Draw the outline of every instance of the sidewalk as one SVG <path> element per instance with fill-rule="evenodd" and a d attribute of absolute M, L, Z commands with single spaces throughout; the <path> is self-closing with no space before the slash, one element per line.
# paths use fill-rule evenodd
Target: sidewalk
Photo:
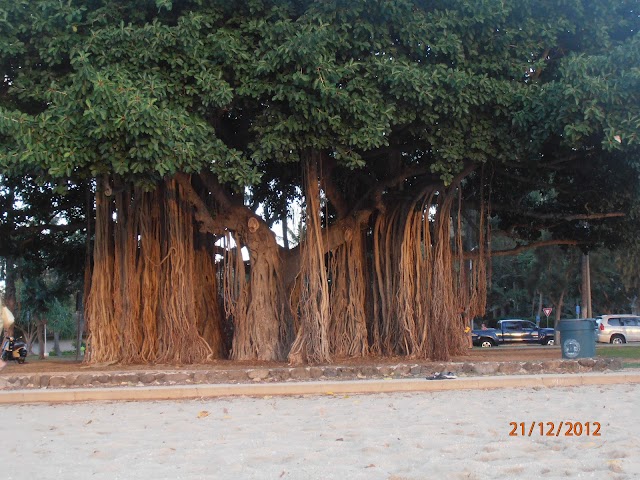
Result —
<path fill-rule="evenodd" d="M 105 401 L 145 401 L 247 396 L 253 397 L 270 396 L 365 394 L 400 392 L 430 392 L 456 390 L 480 390 L 502 388 L 567 387 L 597 385 L 640 384 L 640 369 L 623 371 L 596 372 L 572 374 L 492 375 L 441 380 L 426 380 L 426 378 L 353 380 L 332 381 L 322 380 L 298 382 L 292 381 L 269 383 L 232 383 L 187 385 L 148 385 L 90 388 L 56 388 L 0 390 L 0 404 Z"/>

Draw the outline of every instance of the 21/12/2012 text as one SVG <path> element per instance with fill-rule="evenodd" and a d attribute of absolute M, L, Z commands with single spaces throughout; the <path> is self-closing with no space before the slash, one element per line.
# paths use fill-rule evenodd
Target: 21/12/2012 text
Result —
<path fill-rule="evenodd" d="M 554 421 L 540 422 L 533 421 L 531 422 L 509 422 L 511 429 L 508 436 L 528 436 L 530 437 L 534 435 L 555 437 L 566 436 L 564 437 L 581 436 L 601 436 L 601 426 L 600 422 L 574 422 L 568 421 L 552 422 Z"/>

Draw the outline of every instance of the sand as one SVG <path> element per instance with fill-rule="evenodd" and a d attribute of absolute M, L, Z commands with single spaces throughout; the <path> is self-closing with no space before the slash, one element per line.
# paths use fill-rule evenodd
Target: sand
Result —
<path fill-rule="evenodd" d="M 4 446 L 0 454 L 5 479 L 37 478 L 42 479 L 299 479 L 534 479 L 545 478 L 624 479 L 640 478 L 640 385 L 611 385 L 568 388 L 532 388 L 363 395 L 338 395 L 212 399 L 142 402 L 100 402 L 65 404 L 0 405 Z M 581 422 L 582 436 L 565 436 L 566 426 L 555 436 L 560 421 Z M 511 436 L 510 422 L 525 423 L 525 435 Z M 544 424 L 542 436 L 537 422 L 555 422 L 554 436 L 545 436 L 549 428 Z M 597 421 L 600 425 L 599 436 L 593 436 Z M 590 422 L 590 432 L 587 436 L 585 423 Z M 534 421 L 533 433 L 527 436 Z"/>

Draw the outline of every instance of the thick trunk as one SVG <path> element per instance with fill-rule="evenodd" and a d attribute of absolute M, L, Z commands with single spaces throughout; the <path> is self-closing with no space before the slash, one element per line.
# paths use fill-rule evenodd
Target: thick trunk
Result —
<path fill-rule="evenodd" d="M 236 232 L 233 236 L 235 245 L 228 244 L 227 253 L 231 254 L 233 249 L 237 252 L 225 259 L 225 310 L 233 319 L 234 334 L 231 358 L 237 360 L 283 360 L 285 353 L 289 314 L 281 271 L 280 248 L 273 233 L 265 222 L 244 206 L 240 205 L 228 198 L 220 185 L 213 179 L 207 176 L 202 178 L 215 199 L 218 207 L 215 217 L 211 215 L 209 207 L 193 189 L 190 178 L 184 175 L 179 175 L 175 177 L 183 188 L 186 196 L 195 209 L 195 219 L 200 225 L 200 231 L 226 237 L 230 232 Z M 247 286 L 241 260 L 240 247 L 247 247 L 251 269 Z"/>
<path fill-rule="evenodd" d="M 287 209 L 288 208 L 284 207 L 282 212 L 281 213 L 281 218 L 283 237 L 283 246 L 286 252 L 287 251 L 289 250 L 288 225 L 287 210 Z"/>
<path fill-rule="evenodd" d="M 284 310 L 286 301 L 282 291 L 279 271 L 280 263 L 278 255 L 273 255 L 278 251 L 272 246 L 261 244 L 253 239 L 247 243 L 250 256 L 249 297 L 244 322 L 236 322 L 236 336 L 233 343 L 232 359 L 242 360 L 255 358 L 259 360 L 281 360 L 284 355 L 282 340 L 285 314 Z"/>
<path fill-rule="evenodd" d="M 114 230 L 114 254 L 115 258 L 114 267 L 114 320 L 117 325 L 119 348 L 115 349 L 116 359 L 123 363 L 137 363 L 141 361 L 140 355 L 143 339 L 140 322 L 141 294 L 140 272 L 138 259 L 139 241 L 140 202 L 141 196 L 140 192 L 134 192 L 129 188 L 122 188 L 120 192 L 115 195 L 115 200 L 117 219 Z"/>
<path fill-rule="evenodd" d="M 215 264 L 213 261 L 213 254 L 203 246 L 196 249 L 196 260 L 193 283 L 196 290 L 196 307 L 198 323 L 198 331 L 200 335 L 211 347 L 214 358 L 225 358 L 227 355 L 222 333 L 222 311 L 219 300 L 219 291 Z"/>
<path fill-rule="evenodd" d="M 5 256 L 5 283 L 4 294 L 2 299 L 3 301 L 0 305 L 0 307 L 3 302 L 11 312 L 19 313 L 16 309 L 16 280 L 15 259 L 12 255 Z M 11 231 L 15 228 L 15 213 L 13 208 L 8 208 L 7 212 L 3 212 L 5 216 L 4 223 L 8 230 Z M 8 187 L 7 198 L 7 205 L 13 206 L 15 202 L 15 191 L 13 187 Z M 11 334 L 13 334 L 13 328 L 12 326 Z"/>
<path fill-rule="evenodd" d="M 141 290 L 144 299 L 140 313 L 140 324 L 142 339 L 139 352 L 141 360 L 145 362 L 155 362 L 159 353 L 158 327 L 160 316 L 160 299 L 161 267 L 164 261 L 161 251 L 163 222 L 161 218 L 163 207 L 164 193 L 162 188 L 158 188 L 154 192 L 148 193 L 143 196 L 141 207 L 140 234 Z"/>
<path fill-rule="evenodd" d="M 81 309 L 75 312 L 76 322 L 76 361 L 80 360 L 80 357 L 83 356 L 84 352 L 83 346 L 84 342 L 84 317 Z"/>
<path fill-rule="evenodd" d="M 84 361 L 133 363 L 162 361 L 169 363 L 193 363 L 219 356 L 220 335 L 208 330 L 211 339 L 216 339 L 216 353 L 200 334 L 199 328 L 212 310 L 195 300 L 201 300 L 204 278 L 196 267 L 196 251 L 194 247 L 194 224 L 190 206 L 186 203 L 180 190 L 171 180 L 150 194 L 123 186 L 118 187 L 113 202 L 100 188 L 96 195 L 96 226 L 93 276 L 85 310 L 89 334 L 88 351 Z"/>

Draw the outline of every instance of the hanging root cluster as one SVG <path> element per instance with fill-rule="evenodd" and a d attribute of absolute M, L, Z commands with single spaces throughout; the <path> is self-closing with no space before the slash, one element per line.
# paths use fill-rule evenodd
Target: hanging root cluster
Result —
<path fill-rule="evenodd" d="M 329 300 L 330 308 L 330 326 L 329 331 L 330 351 L 333 356 L 342 357 L 354 357 L 367 355 L 369 351 L 366 318 L 366 298 L 367 282 L 365 266 L 364 236 L 362 232 L 346 231 L 345 236 L 345 242 L 330 255 L 329 268 L 329 278 L 331 283 Z"/>
<path fill-rule="evenodd" d="M 217 292 L 216 277 L 205 257 L 212 254 L 194 248 L 194 224 L 190 207 L 182 197 L 180 189 L 174 181 L 167 181 L 164 186 L 150 193 L 120 187 L 114 199 L 106 196 L 103 189 L 98 189 L 96 196 L 96 227 L 94 251 L 94 262 L 90 293 L 86 303 L 86 314 L 89 336 L 87 362 L 151 363 L 156 362 L 180 364 L 201 362 L 221 355 L 223 349 L 220 331 L 220 317 L 217 301 L 210 296 L 203 298 L 202 291 Z"/>
<path fill-rule="evenodd" d="M 452 209 L 457 189 L 452 188 L 448 190 L 428 192 L 416 202 L 401 204 L 377 217 L 373 231 L 373 266 L 374 270 L 373 293 L 374 312 L 370 328 L 372 340 L 371 350 L 384 355 L 401 355 L 438 360 L 448 360 L 454 355 L 462 354 L 469 345 L 469 337 L 466 329 L 473 317 L 484 313 L 486 293 L 486 264 L 484 254 L 484 222 L 480 224 L 480 232 L 476 241 L 481 245 L 478 257 L 468 266 L 464 258 L 460 203 L 456 212 Z"/>
<path fill-rule="evenodd" d="M 114 254 L 112 212 L 112 202 L 104 195 L 102 190 L 105 179 L 99 185 L 96 197 L 96 221 L 94 247 L 93 270 L 90 292 L 86 302 L 86 314 L 89 335 L 88 342 L 90 346 L 85 356 L 85 362 L 114 362 L 122 358 L 119 341 L 120 335 L 114 313 Z"/>
<path fill-rule="evenodd" d="M 305 174 L 306 222 L 306 237 L 303 244 L 300 272 L 297 279 L 298 302 L 294 309 L 298 316 L 298 328 L 296 337 L 289 354 L 289 360 L 291 364 L 328 362 L 331 360 L 329 344 L 329 328 L 330 320 L 328 283 L 324 252 L 320 214 L 320 194 L 317 171 L 317 160 L 312 154 L 306 163 Z"/>
<path fill-rule="evenodd" d="M 305 227 L 295 282 L 285 288 L 283 265 L 274 235 L 262 221 L 231 205 L 199 207 L 182 180 L 168 180 L 152 193 L 117 185 L 116 194 L 108 198 L 100 188 L 96 195 L 96 222 L 93 271 L 86 309 L 89 348 L 85 361 L 97 362 L 190 364 L 228 356 L 235 360 L 280 360 L 287 358 L 292 363 L 329 363 L 333 358 L 375 355 L 426 358 L 443 361 L 464 353 L 469 346 L 468 328 L 473 317 L 484 314 L 487 288 L 487 230 L 485 206 L 473 213 L 475 229 L 462 220 L 462 204 L 459 186 L 426 190 L 416 198 L 403 201 L 377 214 L 368 225 L 345 228 L 340 245 L 327 253 L 329 239 L 323 237 L 317 155 L 311 153 L 305 165 L 304 178 L 306 202 Z M 198 231 L 197 213 L 215 207 L 218 216 L 234 226 L 224 226 L 214 235 Z M 214 253 L 222 251 L 216 264 Z"/>

